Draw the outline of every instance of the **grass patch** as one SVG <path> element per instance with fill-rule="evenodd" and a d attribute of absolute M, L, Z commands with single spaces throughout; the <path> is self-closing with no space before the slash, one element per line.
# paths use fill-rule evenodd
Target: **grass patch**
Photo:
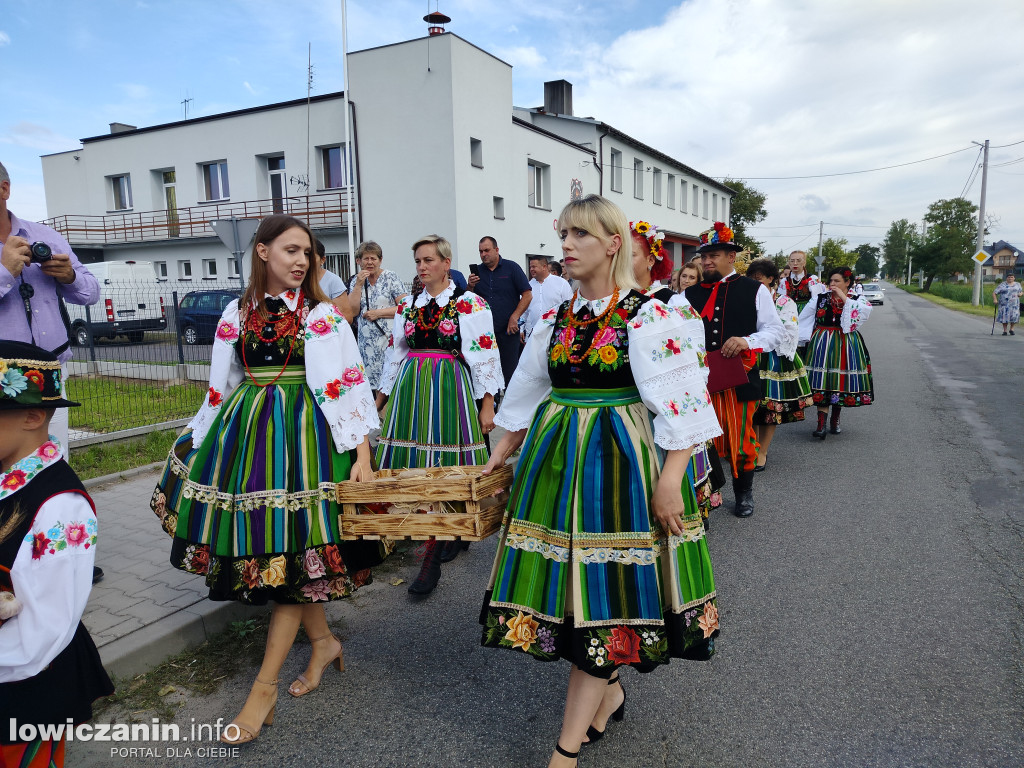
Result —
<path fill-rule="evenodd" d="M 991 305 L 974 307 L 970 302 L 972 290 L 970 286 L 962 286 L 934 283 L 930 292 L 921 291 L 917 286 L 898 285 L 900 289 L 919 296 L 941 306 L 961 312 L 991 319 L 995 313 Z M 966 293 L 966 302 L 936 294 L 936 289 L 940 286 L 946 289 L 964 289 Z M 950 295 L 961 295 L 963 291 L 955 291 L 949 290 Z M 981 298 L 984 300 L 984 286 Z"/>
<path fill-rule="evenodd" d="M 205 382 L 163 385 L 132 379 L 73 376 L 67 382 L 68 395 L 71 400 L 82 403 L 82 407 L 71 409 L 69 416 L 70 428 L 101 433 L 153 424 L 193 416 L 201 404 L 207 387 Z"/>
<path fill-rule="evenodd" d="M 104 713 L 113 708 L 127 711 L 134 722 L 136 715 L 142 715 L 141 720 L 149 720 L 149 713 L 165 720 L 173 720 L 177 710 L 186 702 L 182 696 L 170 696 L 171 692 L 207 695 L 216 691 L 224 679 L 233 677 L 261 658 L 265 646 L 270 613 L 261 617 L 232 623 L 229 627 L 200 645 L 172 657 L 150 671 L 127 680 L 115 680 L 117 691 L 113 696 L 97 701 L 94 706 L 94 719 L 100 719 Z"/>
<path fill-rule="evenodd" d="M 82 480 L 114 473 L 164 460 L 176 438 L 176 432 L 172 431 L 150 432 L 144 436 L 88 446 L 71 450 L 70 464 Z"/>

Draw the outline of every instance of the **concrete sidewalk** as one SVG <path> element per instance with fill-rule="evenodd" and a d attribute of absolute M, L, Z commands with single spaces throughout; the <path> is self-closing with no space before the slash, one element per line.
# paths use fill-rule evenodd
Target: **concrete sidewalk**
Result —
<path fill-rule="evenodd" d="M 159 475 L 157 469 L 129 479 L 88 487 L 96 505 L 99 527 L 96 564 L 104 570 L 105 578 L 94 586 L 83 619 L 99 649 L 104 664 L 110 673 L 125 678 L 144 672 L 173 654 L 202 642 L 232 621 L 252 615 L 260 611 L 234 602 L 210 602 L 203 578 L 176 570 L 169 563 L 171 540 L 148 505 Z"/>

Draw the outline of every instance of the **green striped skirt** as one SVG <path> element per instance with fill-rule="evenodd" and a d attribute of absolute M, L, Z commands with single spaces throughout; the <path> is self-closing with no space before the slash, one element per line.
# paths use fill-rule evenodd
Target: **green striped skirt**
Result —
<path fill-rule="evenodd" d="M 711 656 L 719 629 L 712 567 L 692 483 L 683 483 L 685 535 L 666 537 L 651 510 L 651 495 L 661 472 L 649 413 L 635 389 L 603 390 L 556 390 L 538 408 L 524 444 L 481 617 L 484 646 L 521 650 L 539 660 L 567 659 L 590 674 L 608 678 L 617 666 L 628 665 L 647 672 L 673 657 L 703 659 Z"/>
<path fill-rule="evenodd" d="M 435 350 L 412 350 L 400 371 L 385 410 L 382 431 L 376 453 L 377 466 L 383 469 L 485 464 L 489 458 L 479 421 L 477 406 L 473 398 L 471 375 L 467 367 L 449 353 Z"/>
<path fill-rule="evenodd" d="M 808 379 L 814 404 L 818 406 L 838 405 L 844 407 L 869 406 L 874 400 L 873 379 L 869 352 L 860 333 L 856 329 L 847 334 L 837 327 L 815 326 L 809 345 Z"/>
<path fill-rule="evenodd" d="M 338 517 L 341 510 L 335 499 L 335 482 L 347 480 L 355 452 L 337 453 L 329 426 L 305 381 L 304 367 L 291 365 L 274 384 L 259 387 L 248 378 L 227 397 L 201 444 L 194 446 L 190 429 L 177 439 L 150 504 L 173 538 L 171 562 L 176 568 L 205 577 L 212 600 L 235 600 L 249 604 L 318 602 L 344 597 L 370 580 L 370 567 L 382 561 L 386 546 L 378 542 L 340 540 Z M 260 382 L 272 380 L 279 370 L 252 368 L 252 375 Z"/>
<path fill-rule="evenodd" d="M 775 425 L 805 420 L 803 409 L 812 405 L 811 392 L 803 362 L 798 353 L 792 361 L 774 350 L 759 355 L 759 368 L 763 395 L 760 405 L 754 415 L 753 423 L 759 425 Z"/>

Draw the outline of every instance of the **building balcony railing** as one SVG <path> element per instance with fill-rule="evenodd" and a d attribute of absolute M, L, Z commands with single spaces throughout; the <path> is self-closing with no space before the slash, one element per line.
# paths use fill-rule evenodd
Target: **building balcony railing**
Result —
<path fill-rule="evenodd" d="M 284 213 L 304 220 L 313 228 L 346 226 L 351 212 L 346 191 L 331 192 L 271 199 L 206 204 L 169 210 L 115 213 L 103 215 L 61 215 L 43 222 L 60 232 L 71 244 L 111 244 L 176 239 L 216 237 L 211 222 L 232 217 L 259 219 L 277 213 Z"/>

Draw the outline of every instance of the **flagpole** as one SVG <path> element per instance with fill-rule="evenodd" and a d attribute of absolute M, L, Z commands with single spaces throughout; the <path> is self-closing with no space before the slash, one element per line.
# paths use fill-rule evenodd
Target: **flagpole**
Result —
<path fill-rule="evenodd" d="M 349 97 L 349 81 L 347 37 L 347 0 L 341 0 L 342 22 L 342 44 L 344 69 L 343 92 L 344 124 L 346 153 L 345 153 L 346 198 L 348 213 L 347 231 L 350 267 L 352 275 L 356 273 L 354 258 L 356 235 L 353 228 L 357 226 L 358 217 L 356 212 L 357 204 L 357 190 L 355 184 L 354 166 L 355 150 L 351 136 L 351 121 Z"/>

